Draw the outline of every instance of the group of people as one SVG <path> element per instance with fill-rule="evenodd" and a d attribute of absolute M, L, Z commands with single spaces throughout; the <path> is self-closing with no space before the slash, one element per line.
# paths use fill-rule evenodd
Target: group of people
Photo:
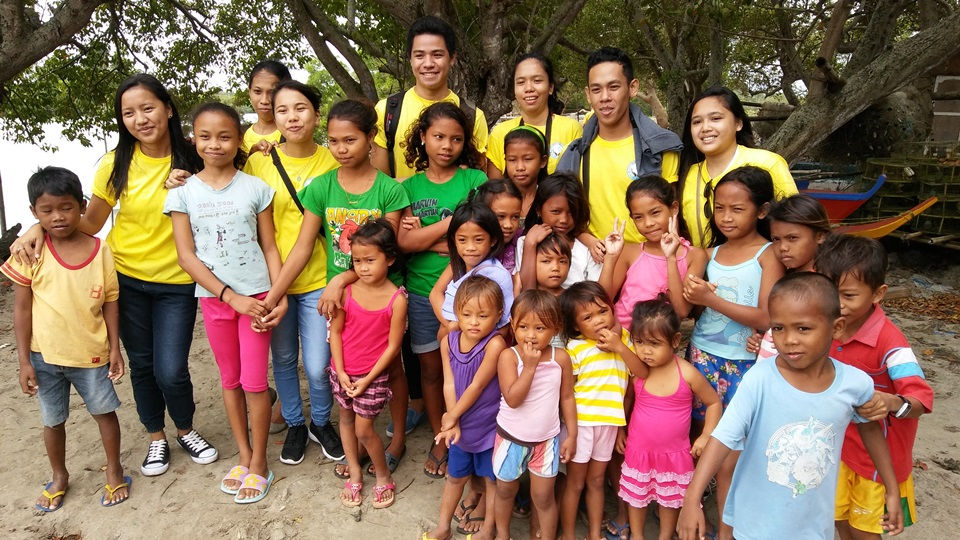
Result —
<path fill-rule="evenodd" d="M 602 48 L 588 56 L 586 95 L 594 112 L 583 125 L 563 115 L 551 62 L 538 52 L 524 55 L 515 63 L 514 86 L 519 115 L 488 132 L 484 112 L 449 90 L 447 76 L 458 55 L 454 31 L 440 19 L 425 16 L 411 25 L 406 44 L 416 86 L 372 104 L 350 98 L 333 105 L 326 119 L 327 146 L 315 143 L 321 97 L 274 60 L 255 65 L 247 82 L 258 121 L 244 131 L 236 110 L 219 102 L 201 105 L 192 115 L 192 144 L 184 137 L 177 107 L 160 81 L 144 73 L 127 78 L 115 95 L 118 146 L 101 161 L 88 204 L 75 174 L 52 166 L 39 170 L 28 182 L 31 209 L 39 221 L 11 247 L 11 258 L 0 268 L 16 285 L 15 322 L 22 389 L 38 396 L 52 475 L 35 506 L 51 512 L 63 506 L 69 481 L 64 452 L 70 386 L 75 387 L 100 427 L 107 460 L 104 506 L 128 499 L 132 480 L 121 465 L 115 382 L 126 373 L 118 343 L 126 347 L 137 412 L 150 440 L 140 471 L 145 477 L 163 474 L 172 460 L 164 426 L 166 413 L 176 426 L 178 443 L 197 464 L 216 462 L 218 450 L 193 428 L 194 400 L 187 363 L 197 304 L 221 377 L 225 410 L 239 453 L 218 487 L 242 505 L 263 500 L 274 478 L 266 453 L 269 432 L 287 429 L 280 462 L 300 464 L 310 439 L 317 443 L 345 484 L 338 499 L 347 507 L 363 505 L 365 476 L 374 478 L 370 505 L 387 508 L 397 496 L 392 475 L 406 453 L 405 436 L 425 419 L 435 437 L 422 472 L 445 480 L 437 527 L 422 533 L 423 540 L 451 538 L 454 529 L 477 538 L 508 538 L 511 517 L 530 517 L 532 536 L 573 538 L 579 512 L 585 513 L 589 538 L 642 538 L 648 507 L 655 502 L 661 538 L 769 538 L 787 531 L 804 538 L 863 538 L 900 530 L 916 518 L 910 470 L 918 417 L 932 409 L 933 394 L 906 340 L 882 312 L 886 255 L 877 241 L 832 234 L 823 206 L 797 191 L 783 158 L 756 147 L 749 120 L 737 95 L 723 87 L 710 88 L 691 104 L 681 137 L 659 126 L 630 101 L 639 91 L 630 59 L 618 49 Z M 705 524 L 699 501 L 713 479 L 719 515 L 715 527 Z M 697 317 L 684 360 L 678 356 L 681 319 Z M 603 518 L 604 494 L 610 488 L 619 498 L 618 515 Z M 104 246 L 94 237 L 118 203 L 117 218 Z M 300 391 L 297 359 L 301 357 L 309 395 L 309 422 Z M 391 412 L 386 443 L 373 428 L 384 407 Z M 276 394 L 267 386 L 271 350 Z M 282 422 L 272 422 L 272 401 L 278 400 Z M 338 431 L 329 420 L 334 400 L 338 406 Z"/>

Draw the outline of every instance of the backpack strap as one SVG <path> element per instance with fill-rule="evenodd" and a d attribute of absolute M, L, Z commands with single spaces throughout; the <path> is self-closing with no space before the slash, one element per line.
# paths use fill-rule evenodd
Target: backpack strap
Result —
<path fill-rule="evenodd" d="M 304 208 L 298 197 L 295 189 L 282 163 L 275 146 L 270 150 L 273 163 L 281 177 L 286 188 L 289 194 L 302 215 L 304 212 Z"/>
<path fill-rule="evenodd" d="M 476 116 L 476 104 L 464 98 L 460 98 L 460 102 L 459 107 L 465 115 L 467 119 L 467 125 L 470 126 L 471 133 L 470 134 L 471 139 L 472 139 L 475 126 Z"/>
<path fill-rule="evenodd" d="M 396 136 L 398 128 L 399 118 L 403 102 L 404 92 L 400 91 L 391 95 L 387 98 L 385 113 L 384 124 L 386 143 L 386 149 L 388 153 L 389 170 L 391 177 L 396 177 L 395 152 Z"/>

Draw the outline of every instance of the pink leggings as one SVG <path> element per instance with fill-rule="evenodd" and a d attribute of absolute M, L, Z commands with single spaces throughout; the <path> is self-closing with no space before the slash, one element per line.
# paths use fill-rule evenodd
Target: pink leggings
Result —
<path fill-rule="evenodd" d="M 267 389 L 268 354 L 270 343 L 270 332 L 257 333 L 251 329 L 251 317 L 239 314 L 228 305 L 214 297 L 199 298 L 204 324 L 210 345 L 220 372 L 222 387 L 226 389 L 234 389 L 240 387 L 247 392 L 261 392 Z M 266 296 L 266 292 L 255 296 L 258 300 Z"/>

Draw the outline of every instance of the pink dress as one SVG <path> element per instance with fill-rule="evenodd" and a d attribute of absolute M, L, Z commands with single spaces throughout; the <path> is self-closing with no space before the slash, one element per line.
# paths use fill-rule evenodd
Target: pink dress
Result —
<path fill-rule="evenodd" d="M 620 323 L 623 328 L 630 329 L 633 308 L 637 302 L 655 299 L 660 292 L 665 293 L 669 290 L 666 257 L 649 254 L 644 248 L 646 244 L 642 242 L 640 254 L 627 270 L 617 303 L 614 307 L 615 313 Z M 690 243 L 685 239 L 681 239 L 681 248 L 678 248 L 677 263 L 679 274 L 682 278 L 686 275 L 688 266 L 686 258 L 690 249 Z"/>
<path fill-rule="evenodd" d="M 675 357 L 679 380 L 677 389 L 671 396 L 654 396 L 644 389 L 645 379 L 635 380 L 635 403 L 629 423 L 624 459 L 618 496 L 631 506 L 642 509 L 653 501 L 664 507 L 681 508 L 687 486 L 693 477 L 694 463 L 690 451 L 689 434 L 693 401 L 693 393 L 680 372 L 679 359 Z"/>

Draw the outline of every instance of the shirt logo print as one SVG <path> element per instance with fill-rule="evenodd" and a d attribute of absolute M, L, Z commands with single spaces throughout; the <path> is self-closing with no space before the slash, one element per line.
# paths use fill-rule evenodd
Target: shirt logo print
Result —
<path fill-rule="evenodd" d="M 90 297 L 94 299 L 98 299 L 101 298 L 103 290 L 103 286 L 95 286 L 91 288 L 90 293 Z"/>

